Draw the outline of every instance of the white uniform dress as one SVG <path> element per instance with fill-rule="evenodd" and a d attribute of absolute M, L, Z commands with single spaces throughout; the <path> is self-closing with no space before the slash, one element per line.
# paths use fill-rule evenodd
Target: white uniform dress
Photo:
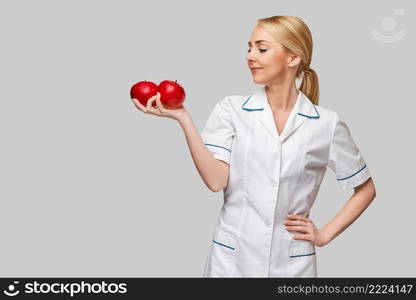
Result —
<path fill-rule="evenodd" d="M 283 223 L 289 213 L 309 216 L 309 212 L 317 196 L 321 183 L 328 166 L 334 173 L 341 189 L 351 189 L 370 179 L 370 172 L 344 121 L 340 120 L 336 112 L 314 105 L 308 97 L 300 91 L 280 137 L 277 131 L 264 86 L 250 96 L 228 96 L 216 103 L 201 134 L 203 140 L 216 159 L 222 160 L 230 165 L 229 183 L 224 190 L 224 201 L 215 230 L 212 243 L 203 272 L 203 277 L 317 277 L 317 270 L 315 246 L 311 241 L 291 239 L 296 233 L 287 231 Z"/>

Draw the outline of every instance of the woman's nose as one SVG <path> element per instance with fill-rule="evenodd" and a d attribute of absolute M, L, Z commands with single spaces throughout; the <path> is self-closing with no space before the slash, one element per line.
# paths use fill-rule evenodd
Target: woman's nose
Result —
<path fill-rule="evenodd" d="M 256 60 L 255 53 L 254 55 L 251 51 L 251 53 L 248 53 L 248 55 L 246 57 L 247 62 L 252 63 L 254 63 Z"/>
<path fill-rule="evenodd" d="M 254 56 L 253 58 L 250 54 L 246 57 L 246 61 L 249 63 L 254 63 L 255 61 Z"/>

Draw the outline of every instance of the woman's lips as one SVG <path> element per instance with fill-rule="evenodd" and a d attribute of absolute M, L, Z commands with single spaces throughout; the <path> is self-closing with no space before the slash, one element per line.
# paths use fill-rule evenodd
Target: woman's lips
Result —
<path fill-rule="evenodd" d="M 261 70 L 261 68 L 253 68 L 250 70 L 254 73 L 257 72 Z"/>

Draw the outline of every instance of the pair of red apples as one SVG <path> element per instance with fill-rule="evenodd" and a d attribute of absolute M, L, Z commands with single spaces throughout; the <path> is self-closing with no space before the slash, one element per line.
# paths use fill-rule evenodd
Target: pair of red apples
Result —
<path fill-rule="evenodd" d="M 158 93 L 159 91 L 160 95 L 160 100 L 162 104 L 165 108 L 172 109 L 176 109 L 181 107 L 185 99 L 185 91 L 181 85 L 177 81 L 165 80 L 158 85 L 153 82 L 144 80 L 136 83 L 131 87 L 130 94 L 130 98 L 136 98 L 142 105 L 146 106 L 149 99 Z M 152 104 L 153 107 L 157 107 L 156 100 Z"/>

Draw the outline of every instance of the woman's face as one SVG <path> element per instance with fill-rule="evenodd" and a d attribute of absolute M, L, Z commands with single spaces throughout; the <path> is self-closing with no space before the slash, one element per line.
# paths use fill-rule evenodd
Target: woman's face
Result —
<path fill-rule="evenodd" d="M 291 56 L 284 46 L 274 40 L 274 38 L 266 31 L 257 25 L 253 31 L 248 46 L 247 62 L 253 77 L 253 82 L 260 84 L 266 84 L 271 83 L 276 80 L 279 81 L 286 76 L 291 62 Z M 261 69 L 254 70 L 251 68 L 259 68 Z M 256 41 L 261 41 L 257 43 Z"/>

